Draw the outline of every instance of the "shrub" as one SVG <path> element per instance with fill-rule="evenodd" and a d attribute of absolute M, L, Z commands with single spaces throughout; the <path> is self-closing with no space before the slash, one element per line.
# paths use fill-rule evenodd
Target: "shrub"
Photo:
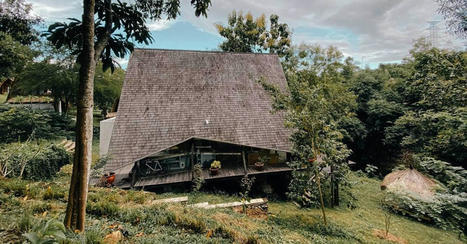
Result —
<path fill-rule="evenodd" d="M 104 157 L 100 157 L 97 161 L 92 167 L 91 176 L 94 177 L 100 178 L 104 173 L 104 167 L 110 159 L 110 156 L 106 156 Z"/>
<path fill-rule="evenodd" d="M 0 110 L 0 142 L 7 143 L 19 141 L 26 141 L 33 133 L 35 138 L 52 139 L 65 136 L 66 137 L 71 137 L 74 132 L 74 125 L 71 117 L 57 114 L 56 112 L 33 110 L 28 108 L 14 107 L 8 107 L 2 106 Z"/>
<path fill-rule="evenodd" d="M 96 203 L 92 202 L 88 202 L 86 209 L 86 212 L 93 215 L 100 217 L 101 216 L 114 216 L 118 214 L 120 209 L 118 205 L 112 202 L 106 201 L 100 201 Z"/>
<path fill-rule="evenodd" d="M 55 187 L 56 186 L 52 187 L 50 185 L 42 196 L 43 200 L 56 199 L 63 199 L 65 196 L 65 192 L 63 188 Z"/>
<path fill-rule="evenodd" d="M 376 177 L 380 176 L 378 174 L 378 167 L 374 165 L 368 164 L 367 164 L 365 168 L 365 172 L 367 175 L 367 176 L 371 178 L 372 177 Z"/>
<path fill-rule="evenodd" d="M 69 163 L 72 157 L 66 152 L 64 148 L 44 142 L 37 143 L 35 142 L 26 142 L 24 143 L 17 143 L 5 144 L 0 147 L 1 152 L 0 157 L 1 166 L 5 169 L 7 169 L 2 172 L 4 176 L 13 177 L 21 177 L 25 179 L 38 180 L 44 180 L 52 178 L 60 169 L 64 165 Z"/>
<path fill-rule="evenodd" d="M 47 221 L 43 220 L 39 222 L 33 226 L 31 231 L 23 235 L 29 242 L 33 244 L 48 243 L 58 243 L 58 241 L 66 239 L 65 232 L 65 228 L 62 222 L 58 221 L 54 219 L 51 219 Z"/>
<path fill-rule="evenodd" d="M 30 206 L 30 211 L 31 209 L 32 213 L 43 213 L 50 210 L 51 209 L 51 205 L 49 203 L 45 202 L 39 202 L 35 203 Z"/>
<path fill-rule="evenodd" d="M 415 219 L 419 221 L 436 225 L 444 229 L 459 229 L 466 234 L 467 228 L 467 222 L 464 221 L 467 219 L 467 194 L 463 193 L 458 195 L 444 194 L 437 194 L 434 202 L 426 202 L 412 198 L 406 195 L 391 193 L 393 192 L 387 192 L 382 202 L 384 207 L 395 212 Z"/>
<path fill-rule="evenodd" d="M 8 195 L 6 194 L 0 193 L 0 209 L 7 211 L 14 209 L 21 204 L 17 198 L 12 195 Z"/>
<path fill-rule="evenodd" d="M 18 230 L 23 233 L 26 232 L 30 231 L 33 225 L 34 221 L 34 219 L 29 212 L 25 212 L 21 217 L 18 222 L 17 225 Z"/>
<path fill-rule="evenodd" d="M 2 188 L 4 192 L 18 197 L 27 195 L 27 182 L 16 178 L 14 179 L 2 179 L 0 182 L 0 188 Z"/>
<path fill-rule="evenodd" d="M 84 234 L 84 243 L 89 244 L 98 244 L 103 243 L 104 237 L 105 236 L 103 231 L 100 228 L 93 226 L 90 228 L 88 228 Z"/>
<path fill-rule="evenodd" d="M 446 162 L 442 161 L 429 157 L 416 157 L 417 162 L 415 166 L 419 171 L 429 175 L 445 185 L 451 192 L 456 193 L 463 192 L 467 192 L 467 170 L 461 167 L 456 167 Z"/>
<path fill-rule="evenodd" d="M 128 202 L 134 202 L 140 204 L 141 204 L 145 203 L 148 198 L 147 194 L 141 191 L 138 191 L 128 190 L 126 195 L 125 196 L 125 201 Z"/>
<path fill-rule="evenodd" d="M 194 165 L 192 174 L 193 174 L 192 186 L 192 190 L 195 192 L 199 191 L 204 183 L 204 180 L 202 172 L 202 165 L 198 163 Z"/>

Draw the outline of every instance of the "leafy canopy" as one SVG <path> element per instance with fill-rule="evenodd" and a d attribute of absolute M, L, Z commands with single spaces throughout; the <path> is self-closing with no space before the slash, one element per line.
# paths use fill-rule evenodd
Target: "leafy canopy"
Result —
<path fill-rule="evenodd" d="M 95 6 L 96 22 L 95 20 L 96 52 L 96 59 L 100 59 L 103 65 L 104 70 L 110 68 L 114 71 L 116 63 L 115 58 L 123 58 L 134 49 L 134 42 L 148 44 L 153 41 L 149 28 L 147 26 L 147 19 L 155 21 L 163 18 L 170 19 L 175 19 L 180 13 L 180 0 L 137 0 L 131 3 L 118 0 L 115 3 L 110 0 L 97 0 Z M 70 18 L 68 23 L 62 22 L 58 22 L 49 26 L 48 31 L 44 34 L 53 44 L 59 48 L 65 46 L 73 50 L 73 54 L 80 54 L 82 46 L 82 23 L 79 19 Z M 210 4 L 211 0 L 191 0 L 190 3 L 195 9 L 195 16 L 207 16 L 207 9 Z"/>
<path fill-rule="evenodd" d="M 268 28 L 264 14 L 254 20 L 253 16 L 248 12 L 245 16 L 240 12 L 233 11 L 228 18 L 228 25 L 224 26 L 219 24 L 215 25 L 220 35 L 227 39 L 219 46 L 223 51 L 234 52 L 267 52 L 276 53 L 281 57 L 288 55 L 290 55 L 289 50 L 291 43 L 291 33 L 286 23 L 279 23 L 279 16 L 272 14 L 269 19 L 270 23 Z"/>
<path fill-rule="evenodd" d="M 32 5 L 27 3 L 23 0 L 5 0 L 0 3 L 0 31 L 9 35 L 16 41 L 23 45 L 29 45 L 38 40 L 38 34 L 33 26 L 41 22 L 41 18 L 31 15 Z"/>
<path fill-rule="evenodd" d="M 353 111 L 356 107 L 355 96 L 350 92 L 348 87 L 345 83 L 343 72 L 345 65 L 342 61 L 343 59 L 342 53 L 333 47 L 323 49 L 318 46 L 308 46 L 304 45 L 294 50 L 295 56 L 291 58 L 291 63 L 286 73 L 289 90 L 288 94 L 269 84 L 265 81 L 260 81 L 264 88 L 272 94 L 275 101 L 273 108 L 286 111 L 286 125 L 292 129 L 291 139 L 293 144 L 293 151 L 294 159 L 291 165 L 295 170 L 305 167 L 306 170 L 297 170 L 293 172 L 293 177 L 289 189 L 289 197 L 305 205 L 312 204 L 310 199 L 317 199 L 315 187 L 319 177 L 315 174 L 322 174 L 325 167 L 330 166 L 334 169 L 337 181 L 342 181 L 345 175 L 345 162 L 351 151 L 342 143 L 343 137 L 343 131 L 339 125 L 342 120 L 354 117 Z M 312 163 L 308 161 L 315 158 Z"/>

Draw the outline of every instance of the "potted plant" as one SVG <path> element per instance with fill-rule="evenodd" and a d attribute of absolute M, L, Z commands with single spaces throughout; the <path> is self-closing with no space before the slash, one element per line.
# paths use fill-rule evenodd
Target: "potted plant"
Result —
<path fill-rule="evenodd" d="M 255 165 L 255 169 L 259 171 L 265 170 L 264 169 L 264 164 L 269 161 L 269 157 L 266 156 L 268 155 L 261 155 L 258 159 L 258 161 L 253 165 Z"/>
<path fill-rule="evenodd" d="M 221 167 L 221 162 L 217 160 L 215 160 L 211 163 L 210 170 L 211 175 L 217 175 L 219 170 Z"/>

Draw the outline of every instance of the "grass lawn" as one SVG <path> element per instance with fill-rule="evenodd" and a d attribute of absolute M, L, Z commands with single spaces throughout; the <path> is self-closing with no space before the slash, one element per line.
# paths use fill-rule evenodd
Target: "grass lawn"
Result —
<path fill-rule="evenodd" d="M 7 93 L 3 94 L 0 94 L 0 104 L 5 103 L 7 98 Z"/>
<path fill-rule="evenodd" d="M 117 189 L 99 188 L 91 187 L 88 200 L 87 231 L 85 236 L 67 232 L 68 243 L 79 243 L 85 239 L 100 241 L 118 226 L 129 234 L 123 239 L 124 243 L 292 243 L 391 243 L 380 239 L 372 235 L 373 229 L 384 229 L 384 211 L 379 204 L 381 195 L 378 180 L 355 176 L 351 177 L 355 184 L 353 191 L 357 199 L 357 207 L 352 210 L 344 207 L 326 210 L 330 225 L 326 227 L 322 224 L 320 209 L 300 209 L 291 202 L 281 201 L 273 201 L 269 203 L 269 213 L 267 218 L 250 217 L 229 209 L 220 209 L 202 210 L 176 204 L 168 205 L 149 205 L 150 200 L 177 196 L 188 195 L 190 203 L 204 202 L 219 203 L 239 200 L 238 196 L 204 193 L 170 193 L 158 194 L 139 191 L 125 191 Z M 21 234 L 27 231 L 25 214 L 32 214 L 33 223 L 39 223 L 40 219 L 58 218 L 61 222 L 66 205 L 65 201 L 69 176 L 66 172 L 52 182 L 26 182 L 14 179 L 1 179 L 0 184 L 0 240 L 22 242 Z M 393 215 L 390 233 L 411 243 L 463 243 L 454 231 L 447 231 L 423 224 L 404 217 Z"/>

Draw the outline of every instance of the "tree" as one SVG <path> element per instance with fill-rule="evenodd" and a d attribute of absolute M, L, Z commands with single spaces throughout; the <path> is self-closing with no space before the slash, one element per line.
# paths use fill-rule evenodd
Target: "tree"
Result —
<path fill-rule="evenodd" d="M 0 3 L 0 31 L 9 35 L 16 41 L 23 45 L 29 45 L 38 40 L 38 34 L 33 26 L 41 22 L 41 18 L 31 15 L 32 6 L 23 0 L 6 0 L 1 2 Z"/>
<path fill-rule="evenodd" d="M 0 32 L 0 79 L 13 77 L 24 68 L 27 63 L 33 60 L 36 55 L 36 52 L 32 50 L 27 46 L 23 45 L 19 42 L 15 40 L 9 35 L 5 33 Z"/>
<path fill-rule="evenodd" d="M 449 30 L 460 37 L 465 39 L 467 36 L 467 3 L 463 0 L 436 0 L 439 4 L 438 12 L 444 16 L 444 18 L 447 22 Z"/>
<path fill-rule="evenodd" d="M 466 110 L 467 102 L 465 94 L 467 66 L 467 56 L 465 52 L 433 49 L 413 50 L 411 58 L 407 60 L 409 66 L 413 68 L 413 71 L 404 83 L 405 89 L 402 93 L 404 98 L 403 103 L 407 105 L 408 110 L 395 120 L 394 124 L 385 130 L 385 144 L 397 145 L 399 148 L 450 162 L 459 165 L 464 165 L 467 160 L 467 136 L 467 114 Z"/>
<path fill-rule="evenodd" d="M 118 99 L 120 95 L 123 83 L 125 72 L 122 68 L 116 68 L 113 73 L 108 70 L 104 72 L 102 69 L 102 64 L 98 64 L 95 77 L 94 83 L 94 99 L 95 103 L 101 110 L 102 116 L 106 119 L 107 114 L 115 104 Z"/>
<path fill-rule="evenodd" d="M 17 93 L 24 94 L 40 94 L 45 91 L 50 91 L 54 101 L 54 107 L 56 112 L 61 111 L 66 114 L 71 103 L 74 103 L 76 98 L 77 82 L 77 67 L 74 65 L 68 67 L 63 65 L 63 63 L 57 62 L 52 63 L 52 60 L 44 60 L 40 62 L 30 63 L 18 76 L 15 89 Z"/>
<path fill-rule="evenodd" d="M 40 19 L 31 15 L 31 5 L 24 2 L 24 0 L 7 0 L 0 2 L 0 79 L 5 78 L 12 78 L 23 69 L 26 64 L 34 58 L 37 54 L 28 46 L 37 40 L 37 33 L 34 29 L 34 25 L 39 23 Z"/>
<path fill-rule="evenodd" d="M 290 55 L 289 50 L 291 43 L 290 38 L 291 34 L 287 24 L 279 23 L 279 17 L 274 14 L 270 16 L 270 21 L 269 30 L 267 29 L 265 16 L 262 15 L 254 20 L 252 15 L 248 12 L 244 17 L 240 11 L 240 13 L 233 11 L 228 18 L 228 25 L 224 26 L 219 24 L 215 25 L 220 35 L 227 39 L 219 46 L 223 51 L 234 52 L 265 52 L 276 53 L 281 57 Z"/>
<path fill-rule="evenodd" d="M 344 78 L 341 72 L 344 65 L 342 61 L 342 55 L 334 46 L 324 50 L 318 46 L 302 46 L 296 51 L 297 55 L 290 60 L 296 64 L 286 71 L 289 90 L 289 95 L 270 85 L 265 81 L 261 81 L 262 86 L 271 93 L 275 100 L 274 109 L 286 110 L 287 116 L 286 125 L 294 129 L 291 138 L 293 145 L 293 151 L 294 159 L 291 165 L 294 169 L 293 178 L 289 187 L 289 197 L 305 205 L 315 200 L 319 201 L 323 214 L 323 218 L 326 223 L 324 207 L 324 194 L 321 188 L 324 173 L 323 169 L 329 166 L 331 170 L 331 178 L 335 178 L 331 185 L 331 205 L 336 200 L 337 182 L 342 179 L 346 159 L 351 153 L 342 142 L 343 136 L 339 123 L 343 118 L 355 116 L 352 112 L 356 107 L 355 97 L 348 89 L 344 82 Z"/>
<path fill-rule="evenodd" d="M 110 0 L 83 0 L 83 14 L 82 21 L 72 18 L 70 23 L 56 23 L 50 26 L 47 34 L 49 40 L 59 48 L 65 45 L 74 50 L 78 54 L 79 72 L 79 85 L 77 99 L 76 143 L 72 177 L 71 181 L 67 208 L 64 222 L 66 227 L 80 231 L 84 231 L 85 213 L 89 175 L 92 156 L 92 151 L 93 97 L 94 76 L 97 61 L 102 60 L 104 70 L 108 68 L 114 69 L 113 57 L 123 57 L 134 48 L 133 41 L 140 43 L 149 43 L 152 39 L 149 30 L 146 25 L 146 19 L 156 20 L 160 19 L 165 15 L 170 19 L 179 16 L 180 0 L 137 0 L 133 3 L 120 2 L 114 3 Z M 195 16 L 206 15 L 210 0 L 191 0 L 191 4 L 195 9 Z"/>

